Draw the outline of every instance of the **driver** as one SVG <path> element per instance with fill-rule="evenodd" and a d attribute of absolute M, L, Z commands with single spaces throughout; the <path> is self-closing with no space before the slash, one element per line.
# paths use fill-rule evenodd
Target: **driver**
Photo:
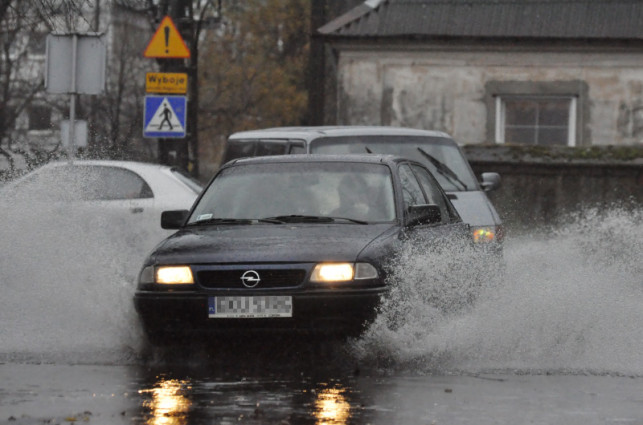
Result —
<path fill-rule="evenodd" d="M 339 206 L 331 214 L 337 217 L 343 217 L 363 220 L 368 219 L 369 211 L 369 187 L 363 177 L 359 175 L 350 173 L 341 178 L 337 191 L 339 202 Z"/>

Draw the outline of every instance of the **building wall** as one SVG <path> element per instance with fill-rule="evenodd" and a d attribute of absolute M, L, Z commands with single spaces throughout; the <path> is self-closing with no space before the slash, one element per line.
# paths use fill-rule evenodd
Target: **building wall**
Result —
<path fill-rule="evenodd" d="M 643 52 L 623 47 L 597 47 L 533 46 L 521 48 L 511 45 L 459 46 L 433 45 L 413 49 L 402 44 L 373 47 L 365 45 L 335 45 L 338 55 L 336 97 L 330 96 L 337 105 L 327 105 L 326 123 L 405 126 L 446 131 L 462 144 L 476 144 L 494 141 L 494 128 L 495 112 L 491 90 L 504 82 L 534 84 L 545 83 L 555 91 L 571 87 L 579 98 L 576 145 L 630 145 L 643 143 Z"/>
<path fill-rule="evenodd" d="M 631 161 L 627 163 L 612 163 L 605 161 L 597 161 L 590 163 L 507 161 L 494 161 L 482 160 L 472 151 L 469 160 L 476 175 L 491 171 L 500 173 L 502 181 L 501 188 L 487 193 L 509 231 L 516 233 L 528 232 L 537 227 L 561 223 L 578 214 L 595 209 L 600 212 L 606 212 L 614 209 L 635 210 L 640 211 L 643 206 L 643 161 Z"/>

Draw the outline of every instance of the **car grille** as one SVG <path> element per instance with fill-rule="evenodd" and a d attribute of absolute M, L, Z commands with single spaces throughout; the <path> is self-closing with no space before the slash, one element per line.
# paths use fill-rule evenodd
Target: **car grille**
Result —
<path fill-rule="evenodd" d="M 306 274 L 306 270 L 302 269 L 254 269 L 259 274 L 260 280 L 256 287 L 258 289 L 271 288 L 294 287 L 302 284 Z M 197 272 L 198 283 L 203 287 L 212 289 L 219 288 L 246 288 L 242 283 L 241 276 L 250 269 L 242 269 L 240 270 L 202 270 Z"/>

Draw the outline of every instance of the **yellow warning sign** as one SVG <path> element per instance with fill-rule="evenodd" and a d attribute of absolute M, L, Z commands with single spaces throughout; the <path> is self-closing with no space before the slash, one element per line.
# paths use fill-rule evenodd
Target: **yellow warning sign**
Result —
<path fill-rule="evenodd" d="M 173 22 L 169 16 L 165 16 L 156 31 L 149 43 L 143 54 L 147 58 L 190 58 L 190 51 Z"/>
<path fill-rule="evenodd" d="M 183 94 L 187 92 L 187 86 L 188 78 L 187 73 L 146 73 L 146 92 L 151 93 L 166 93 Z"/>

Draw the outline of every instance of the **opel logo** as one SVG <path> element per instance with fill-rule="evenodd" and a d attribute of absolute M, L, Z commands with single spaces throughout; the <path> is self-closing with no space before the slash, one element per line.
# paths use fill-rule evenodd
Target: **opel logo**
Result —
<path fill-rule="evenodd" d="M 241 279 L 243 285 L 248 288 L 253 288 L 257 286 L 261 280 L 259 275 L 256 271 L 252 270 L 251 270 L 244 272 L 243 275 L 242 274 Z"/>

